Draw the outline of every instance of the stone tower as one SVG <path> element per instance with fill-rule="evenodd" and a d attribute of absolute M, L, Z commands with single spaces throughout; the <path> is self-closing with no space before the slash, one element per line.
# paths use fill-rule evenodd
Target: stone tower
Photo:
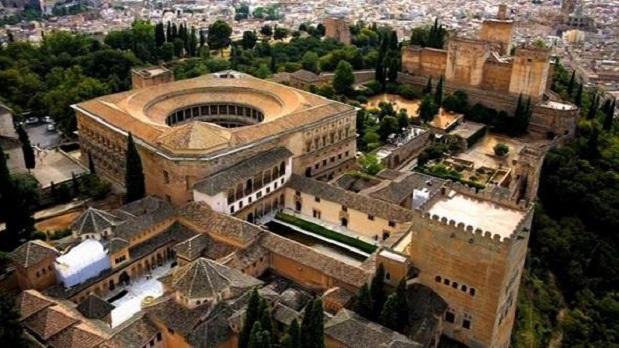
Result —
<path fill-rule="evenodd" d="M 508 347 L 514 322 L 519 285 L 526 256 L 529 231 L 533 213 L 532 206 L 519 206 L 508 198 L 494 197 L 492 193 L 489 197 L 468 200 L 473 205 L 488 206 L 488 219 L 498 219 L 504 222 L 510 220 L 510 232 L 498 234 L 498 223 L 495 231 L 485 231 L 478 227 L 454 220 L 449 217 L 435 215 L 430 212 L 424 213 L 412 220 L 412 239 L 409 249 L 411 263 L 420 270 L 418 282 L 431 288 L 447 302 L 448 306 L 442 324 L 444 334 L 471 347 Z M 448 199 L 454 192 L 449 188 L 440 199 Z M 469 197 L 477 195 L 471 191 Z M 480 215 L 479 220 L 487 219 Z"/>
<path fill-rule="evenodd" d="M 517 49 L 514 57 L 510 83 L 509 92 L 515 95 L 523 94 L 530 97 L 534 100 L 540 99 L 546 89 L 550 67 L 550 49 L 544 48 L 523 47 Z"/>
<path fill-rule="evenodd" d="M 508 18 L 507 11 L 507 6 L 504 4 L 500 4 L 496 18 L 492 19 L 486 19 L 482 22 L 480 35 L 480 39 L 489 42 L 496 44 L 500 54 L 503 55 L 508 55 L 510 50 L 513 31 L 513 25 L 514 23 L 512 19 Z"/>
<path fill-rule="evenodd" d="M 445 74 L 446 80 L 458 84 L 472 86 L 478 86 L 482 83 L 484 65 L 490 54 L 490 45 L 486 42 L 478 40 L 455 37 L 449 39 L 448 45 L 447 60 Z"/>
<path fill-rule="evenodd" d="M 324 20 L 325 31 L 325 35 L 327 38 L 331 38 L 345 44 L 351 44 L 351 36 L 350 32 L 349 25 L 345 18 L 333 17 Z"/>

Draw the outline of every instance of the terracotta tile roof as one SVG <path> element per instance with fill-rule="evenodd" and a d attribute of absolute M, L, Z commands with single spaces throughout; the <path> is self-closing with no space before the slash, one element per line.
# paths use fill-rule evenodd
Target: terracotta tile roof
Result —
<path fill-rule="evenodd" d="M 106 317 L 116 307 L 94 294 L 91 294 L 85 299 L 77 306 L 77 310 L 83 315 L 87 318 L 92 319 L 102 319 Z"/>
<path fill-rule="evenodd" d="M 290 78 L 294 78 L 310 83 L 320 81 L 320 77 L 316 74 L 310 71 L 302 69 L 300 69 L 290 74 Z"/>
<path fill-rule="evenodd" d="M 312 268 L 320 271 L 344 283 L 357 287 L 362 286 L 369 278 L 370 273 L 354 266 L 330 257 L 302 244 L 280 236 L 273 233 L 268 233 L 263 235 L 260 240 L 260 244 L 272 252 L 295 261 Z"/>
<path fill-rule="evenodd" d="M 102 344 L 102 347 L 109 348 L 138 348 L 147 347 L 150 341 L 156 338 L 157 333 L 160 332 L 148 317 L 143 316 L 138 319 L 131 322 L 127 325 L 122 327 L 112 338 L 112 339 Z"/>
<path fill-rule="evenodd" d="M 113 211 L 113 215 L 126 217 L 125 221 L 117 226 L 113 232 L 113 236 L 126 240 L 130 240 L 136 233 L 141 233 L 148 228 L 164 221 L 173 216 L 174 210 L 170 203 L 164 200 L 152 196 L 148 196 L 140 200 L 125 205 L 118 209 Z"/>
<path fill-rule="evenodd" d="M 424 347 L 420 344 L 412 341 L 405 336 L 364 318 L 352 311 L 346 309 L 342 309 L 330 320 L 326 323 L 324 329 L 325 335 L 341 343 L 346 347 L 354 348 L 359 347 L 370 347 L 385 348 L 397 346 L 398 347 L 407 347 L 411 348 Z"/>
<path fill-rule="evenodd" d="M 199 151 L 217 149 L 226 147 L 230 144 L 231 134 L 227 129 L 217 125 L 200 121 L 194 121 L 186 124 L 177 126 L 157 138 L 156 142 L 168 149 L 173 151 L 178 149 Z"/>
<path fill-rule="evenodd" d="M 59 255 L 59 253 L 55 248 L 40 240 L 31 240 L 21 245 L 9 254 L 10 259 L 15 263 L 25 268 L 38 263 L 48 257 L 52 256 L 54 257 Z"/>
<path fill-rule="evenodd" d="M 175 251 L 176 255 L 184 258 L 190 261 L 192 261 L 201 256 L 203 252 L 207 249 L 210 241 L 208 236 L 205 234 L 198 234 L 193 237 L 188 239 L 187 240 L 177 244 L 173 249 Z"/>
<path fill-rule="evenodd" d="M 341 204 L 343 206 L 392 221 L 399 222 L 408 222 L 413 218 L 414 214 L 411 210 L 405 209 L 397 205 L 348 191 L 326 183 L 309 178 L 293 174 L 287 186 L 292 189 L 297 190 L 307 194 L 315 196 L 325 200 Z"/>
<path fill-rule="evenodd" d="M 91 348 L 96 347 L 106 339 L 101 334 L 101 333 L 84 323 L 80 323 L 67 329 L 52 337 L 48 342 L 51 347 L 58 348 Z"/>
<path fill-rule="evenodd" d="M 90 207 L 80 215 L 70 226 L 71 230 L 77 232 L 78 235 L 88 233 L 100 233 L 107 228 L 111 228 L 121 223 L 123 220 L 108 212 Z"/>
<path fill-rule="evenodd" d="M 226 192 L 230 188 L 236 187 L 237 183 L 244 183 L 246 179 L 251 178 L 256 174 L 278 165 L 294 155 L 289 150 L 283 147 L 278 147 L 258 154 L 250 158 L 246 159 L 235 165 L 208 177 L 194 185 L 194 189 L 212 196 L 220 192 Z"/>
<path fill-rule="evenodd" d="M 35 290 L 26 290 L 19 294 L 17 298 L 16 305 L 20 314 L 20 320 L 23 320 L 40 311 L 55 304 L 55 302 Z"/>
<path fill-rule="evenodd" d="M 181 292 L 186 298 L 215 298 L 223 293 L 240 294 L 263 283 L 255 278 L 244 274 L 240 271 L 218 263 L 215 261 L 204 258 L 200 258 L 187 264 L 174 271 L 171 280 L 171 287 L 177 291 Z"/>
<path fill-rule="evenodd" d="M 257 238 L 264 231 L 257 226 L 250 223 L 228 215 L 221 214 L 214 212 L 205 202 L 191 202 L 177 210 L 177 216 L 182 223 L 199 232 L 206 233 L 210 236 L 215 239 L 223 238 L 227 240 L 232 239 L 242 246 L 246 245 Z"/>
<path fill-rule="evenodd" d="M 203 305 L 190 309 L 176 302 L 170 295 L 156 300 L 153 304 L 145 308 L 148 317 L 154 320 L 162 323 L 179 334 L 185 337 L 190 334 L 205 316 L 207 316 L 211 308 L 207 305 Z"/>
<path fill-rule="evenodd" d="M 79 322 L 79 319 L 77 318 L 68 310 L 59 305 L 55 305 L 46 308 L 24 320 L 24 325 L 42 339 L 47 340 L 54 335 L 62 331 Z"/>
<path fill-rule="evenodd" d="M 399 177 L 392 181 L 388 181 L 369 194 L 371 197 L 386 201 L 391 203 L 398 204 L 407 198 L 412 196 L 414 190 L 427 189 L 431 195 L 436 194 L 446 181 L 444 180 L 424 174 L 415 172 L 408 175 Z"/>

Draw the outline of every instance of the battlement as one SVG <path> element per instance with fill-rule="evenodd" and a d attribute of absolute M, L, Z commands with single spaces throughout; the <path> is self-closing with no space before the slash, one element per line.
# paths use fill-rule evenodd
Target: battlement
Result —
<path fill-rule="evenodd" d="M 446 186 L 459 193 L 465 195 L 481 200 L 490 201 L 499 205 L 508 207 L 512 209 L 523 210 L 527 208 L 529 202 L 522 200 L 514 201 L 508 188 L 498 186 L 490 183 L 486 184 L 486 188 L 479 190 L 474 187 L 457 182 L 448 181 Z"/>
<path fill-rule="evenodd" d="M 525 58 L 539 60 L 537 61 L 549 62 L 550 58 L 551 50 L 550 48 L 545 48 L 529 46 L 516 48 L 515 54 L 515 58 Z"/>

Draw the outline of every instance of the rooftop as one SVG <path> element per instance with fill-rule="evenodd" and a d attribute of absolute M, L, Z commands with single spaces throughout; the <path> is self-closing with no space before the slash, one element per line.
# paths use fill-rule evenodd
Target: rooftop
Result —
<path fill-rule="evenodd" d="M 461 223 L 472 226 L 476 229 L 478 228 L 484 231 L 490 231 L 493 235 L 497 234 L 504 238 L 508 238 L 515 230 L 520 221 L 526 214 L 526 212 L 502 206 L 487 200 L 482 200 L 461 194 L 451 190 L 448 195 L 440 198 L 427 210 L 430 214 L 456 221 L 456 224 Z"/>

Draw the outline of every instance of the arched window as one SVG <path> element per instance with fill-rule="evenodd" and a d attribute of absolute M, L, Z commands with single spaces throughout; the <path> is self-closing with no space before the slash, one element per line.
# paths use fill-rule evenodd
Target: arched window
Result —
<path fill-rule="evenodd" d="M 436 275 L 438 276 L 435 277 L 435 281 L 440 283 L 442 280 L 441 276 Z"/>

